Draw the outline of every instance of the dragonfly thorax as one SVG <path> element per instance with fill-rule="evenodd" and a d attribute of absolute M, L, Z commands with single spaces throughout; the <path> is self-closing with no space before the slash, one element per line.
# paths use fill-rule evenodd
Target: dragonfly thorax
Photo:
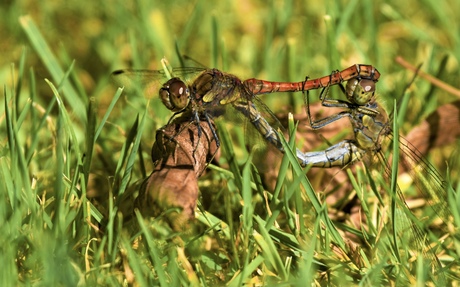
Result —
<path fill-rule="evenodd" d="M 162 101 L 167 108 L 175 112 L 181 111 L 186 108 L 190 101 L 190 92 L 187 86 L 181 79 L 177 78 L 171 78 L 161 87 L 159 91 L 159 95 Z"/>
<path fill-rule="evenodd" d="M 355 104 L 360 105 L 366 105 L 373 98 L 375 90 L 375 82 L 371 80 L 354 78 L 348 81 L 346 87 L 346 95 L 349 101 Z"/>

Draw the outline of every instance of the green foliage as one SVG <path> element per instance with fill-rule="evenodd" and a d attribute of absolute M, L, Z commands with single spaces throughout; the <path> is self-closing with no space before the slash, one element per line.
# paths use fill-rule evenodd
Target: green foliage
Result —
<path fill-rule="evenodd" d="M 176 66 L 213 66 L 245 78 L 300 81 L 308 77 L 322 76 L 355 63 L 367 63 L 376 66 L 382 74 L 377 86 L 380 99 L 387 104 L 408 95 L 411 103 L 397 124 L 403 133 L 441 104 L 453 101 L 453 96 L 418 78 L 409 90 L 404 88 L 414 75 L 396 64 L 395 57 L 400 56 L 412 63 L 423 63 L 422 69 L 458 87 L 460 52 L 458 1 L 236 1 L 100 1 L 90 2 L 57 0 L 38 3 L 31 1 L 10 1 L 0 4 L 3 55 L 0 60 L 0 82 L 3 86 L 0 128 L 4 137 L 0 144 L 0 228 L 1 286 L 106 286 L 119 285 L 150 286 L 283 285 L 287 286 L 326 285 L 417 285 L 453 282 L 459 279 L 459 239 L 451 235 L 458 231 L 458 211 L 445 221 L 449 231 L 424 219 L 433 217 L 430 207 L 423 206 L 412 219 L 432 244 L 443 268 L 429 255 L 413 257 L 412 238 L 396 234 L 389 222 L 390 215 L 391 184 L 378 174 L 367 173 L 356 164 L 356 173 L 349 172 L 350 193 L 357 195 L 362 205 L 361 216 L 366 225 L 357 226 L 347 219 L 330 218 L 336 207 L 325 203 L 324 187 L 299 166 L 292 151 L 295 137 L 283 142 L 287 154 L 279 162 L 278 174 L 272 189 L 262 185 L 262 175 L 251 159 L 257 160 L 258 153 L 248 154 L 244 148 L 244 130 L 224 120 L 217 124 L 221 148 L 220 166 L 210 165 L 207 174 L 200 179 L 201 196 L 195 224 L 200 231 L 188 236 L 172 234 L 154 220 L 134 214 L 130 224 L 138 226 L 135 235 L 120 223 L 120 196 L 126 196 L 154 169 L 149 155 L 157 129 L 166 124 L 171 115 L 157 96 L 150 99 L 125 95 L 110 84 L 109 75 L 114 69 L 129 68 L 161 69 L 160 59 L 165 56 Z M 301 93 L 262 96 L 262 100 L 277 113 L 300 112 L 303 101 Z M 458 164 L 450 167 L 452 186 L 448 200 L 453 210 L 458 210 Z M 444 160 L 428 156 L 444 175 Z M 347 205 L 349 195 L 338 204 Z M 439 153 L 451 153 L 453 148 L 447 148 Z M 296 128 L 291 120 L 290 133 Z"/>

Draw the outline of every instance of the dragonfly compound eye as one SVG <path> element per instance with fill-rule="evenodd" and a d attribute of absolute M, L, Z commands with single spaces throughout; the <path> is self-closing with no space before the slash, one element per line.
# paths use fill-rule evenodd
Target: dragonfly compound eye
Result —
<path fill-rule="evenodd" d="M 363 79 L 359 79 L 361 80 L 355 78 L 347 82 L 346 91 L 347 96 L 350 101 L 358 105 L 365 105 L 371 100 L 374 95 L 375 89 L 375 82 L 371 80 Z"/>
<path fill-rule="evenodd" d="M 190 97 L 190 93 L 188 87 L 183 81 L 178 78 L 172 78 L 165 83 L 159 92 L 160 97 L 165 106 L 169 109 L 173 111 L 180 111 L 184 109 L 188 105 Z"/>

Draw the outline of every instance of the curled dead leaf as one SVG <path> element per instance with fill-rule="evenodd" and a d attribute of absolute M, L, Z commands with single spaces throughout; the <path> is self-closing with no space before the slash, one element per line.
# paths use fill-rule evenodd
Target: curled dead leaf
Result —
<path fill-rule="evenodd" d="M 198 178 L 204 171 L 208 163 L 215 155 L 217 151 L 216 142 L 213 133 L 214 123 L 203 120 L 198 123 L 191 121 L 189 115 L 184 114 L 156 132 L 156 140 L 152 149 L 152 159 L 156 164 L 152 173 L 144 182 L 139 191 L 139 195 L 134 203 L 134 207 L 139 209 L 142 215 L 148 217 L 157 217 L 167 210 L 165 217 L 172 228 L 177 231 L 182 231 L 187 228 L 188 222 L 193 219 L 198 197 Z"/>
<path fill-rule="evenodd" d="M 460 101 L 455 101 L 453 103 L 442 105 L 433 112 L 423 121 L 419 125 L 414 128 L 407 134 L 406 139 L 416 147 L 421 154 L 426 155 L 430 149 L 451 144 L 460 137 Z"/>

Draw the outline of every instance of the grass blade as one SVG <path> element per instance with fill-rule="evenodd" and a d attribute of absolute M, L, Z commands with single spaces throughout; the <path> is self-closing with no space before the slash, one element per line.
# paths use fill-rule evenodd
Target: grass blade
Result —
<path fill-rule="evenodd" d="M 65 78 L 65 74 L 42 35 L 41 33 L 30 16 L 21 16 L 20 21 L 21 25 L 44 64 L 48 69 L 51 74 L 54 81 L 59 82 Z M 84 122 L 85 116 L 85 101 L 78 96 L 74 89 L 68 81 L 65 81 L 62 85 L 63 92 L 73 111 L 81 122 Z"/>

